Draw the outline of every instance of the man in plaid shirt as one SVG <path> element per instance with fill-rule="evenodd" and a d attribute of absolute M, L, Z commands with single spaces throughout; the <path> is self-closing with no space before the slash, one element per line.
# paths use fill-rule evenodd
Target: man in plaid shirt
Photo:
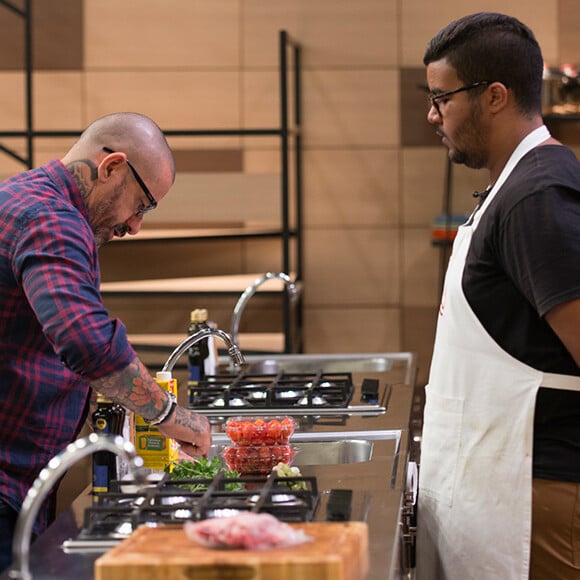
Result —
<path fill-rule="evenodd" d="M 10 564 L 13 530 L 22 501 L 41 469 L 77 436 L 86 417 L 91 388 L 151 421 L 161 421 L 159 428 L 165 436 L 176 439 L 188 455 L 207 455 L 211 441 L 208 419 L 175 404 L 150 375 L 127 340 L 125 327 L 120 321 L 109 317 L 100 297 L 100 275 L 97 248 L 114 237 L 138 233 L 145 213 L 157 206 L 175 181 L 175 167 L 172 153 L 161 130 L 150 118 L 134 113 L 118 113 L 99 118 L 86 129 L 64 158 L 15 176 L 0 184 L 0 401 L 0 572 Z M 34 529 L 37 534 L 46 528 L 54 514 L 54 492 L 40 513 Z"/>

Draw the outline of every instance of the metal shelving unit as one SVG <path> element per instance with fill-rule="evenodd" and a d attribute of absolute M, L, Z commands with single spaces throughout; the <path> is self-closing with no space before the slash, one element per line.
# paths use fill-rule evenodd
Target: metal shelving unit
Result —
<path fill-rule="evenodd" d="M 279 61 L 279 124 L 275 127 L 255 128 L 163 130 L 167 137 L 268 136 L 278 137 L 281 157 L 280 187 L 281 221 L 279 228 L 265 227 L 261 231 L 255 228 L 251 231 L 243 229 L 233 232 L 228 228 L 212 228 L 212 233 L 205 229 L 197 235 L 195 230 L 160 233 L 151 232 L 141 240 L 137 237 L 132 239 L 131 243 L 141 243 L 154 241 L 226 239 L 279 238 L 281 242 L 281 252 L 279 270 L 288 273 L 293 272 L 295 281 L 300 288 L 303 284 L 302 202 L 301 79 L 300 45 L 290 38 L 285 30 L 280 30 L 278 39 Z M 36 131 L 33 125 L 33 39 L 32 20 L 33 0 L 24 0 L 22 8 L 7 0 L 0 0 L 0 4 L 20 16 L 24 25 L 25 55 L 26 112 L 25 129 L 21 131 L 0 131 L 0 138 L 24 138 L 26 142 L 26 156 L 22 155 L 0 142 L 0 150 L 28 168 L 34 167 L 34 139 L 43 137 L 58 138 L 78 137 L 82 131 Z M 282 290 L 283 312 L 284 352 L 302 352 L 302 296 L 292 307 L 286 292 Z M 193 289 L 190 294 L 212 294 Z M 237 288 L 229 293 L 241 293 L 245 288 Z M 291 224 L 291 203 L 294 216 L 294 224 Z M 293 196 L 291 200 L 290 182 L 294 186 Z M 136 293 L 128 289 L 126 295 L 132 295 Z M 294 239 L 295 243 L 294 253 L 291 246 Z M 105 283 L 102 293 L 107 294 Z"/>

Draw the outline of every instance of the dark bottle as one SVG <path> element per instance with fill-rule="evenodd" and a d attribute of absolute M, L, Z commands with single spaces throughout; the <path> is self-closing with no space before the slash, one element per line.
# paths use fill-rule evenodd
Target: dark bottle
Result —
<path fill-rule="evenodd" d="M 205 371 L 205 362 L 209 355 L 209 341 L 206 337 L 190 347 L 188 351 L 188 386 L 195 386 L 200 381 L 204 380 L 206 376 Z M 191 335 L 204 328 L 207 328 L 208 313 L 206 309 L 196 309 L 191 312 L 190 320 L 190 324 L 188 328 L 188 334 Z"/>
<path fill-rule="evenodd" d="M 107 435 L 118 435 L 122 434 L 125 412 L 124 408 L 99 394 L 97 401 L 97 407 L 95 411 L 92 415 L 92 426 L 95 433 Z M 114 453 L 107 451 L 99 451 L 93 454 L 92 466 L 93 468 L 93 484 L 92 486 L 93 494 L 109 492 L 111 481 L 117 479 L 117 457 Z"/>

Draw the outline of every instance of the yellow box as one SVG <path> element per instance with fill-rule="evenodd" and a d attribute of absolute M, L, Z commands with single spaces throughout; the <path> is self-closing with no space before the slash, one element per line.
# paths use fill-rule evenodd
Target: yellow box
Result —
<path fill-rule="evenodd" d="M 156 470 L 163 470 L 167 467 L 172 470 L 173 463 L 177 461 L 178 457 L 178 443 L 173 439 L 164 437 L 157 426 L 147 424 L 142 417 L 135 415 L 134 424 L 134 442 L 136 451 L 143 459 L 145 468 Z M 170 373 L 157 373 L 156 381 L 163 389 L 173 393 L 177 398 L 177 380 L 171 377 Z"/>

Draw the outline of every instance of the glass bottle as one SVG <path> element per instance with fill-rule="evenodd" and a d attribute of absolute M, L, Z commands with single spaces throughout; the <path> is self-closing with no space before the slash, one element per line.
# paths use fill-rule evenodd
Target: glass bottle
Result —
<path fill-rule="evenodd" d="M 206 337 L 190 347 L 188 351 L 188 386 L 196 386 L 199 381 L 203 381 L 206 376 L 205 367 L 206 369 L 206 360 L 209 356 L 209 341 Z M 190 322 L 188 329 L 188 335 L 194 334 L 201 329 L 208 327 L 208 313 L 207 309 L 196 309 L 191 311 Z"/>
<path fill-rule="evenodd" d="M 97 407 L 91 418 L 94 432 L 98 434 L 109 435 L 121 435 L 122 433 L 125 416 L 125 409 L 119 405 L 99 394 L 97 400 Z M 114 453 L 107 451 L 97 451 L 92 457 L 93 482 L 92 486 L 93 494 L 109 492 L 112 481 L 118 479 L 118 474 L 117 457 Z"/>

